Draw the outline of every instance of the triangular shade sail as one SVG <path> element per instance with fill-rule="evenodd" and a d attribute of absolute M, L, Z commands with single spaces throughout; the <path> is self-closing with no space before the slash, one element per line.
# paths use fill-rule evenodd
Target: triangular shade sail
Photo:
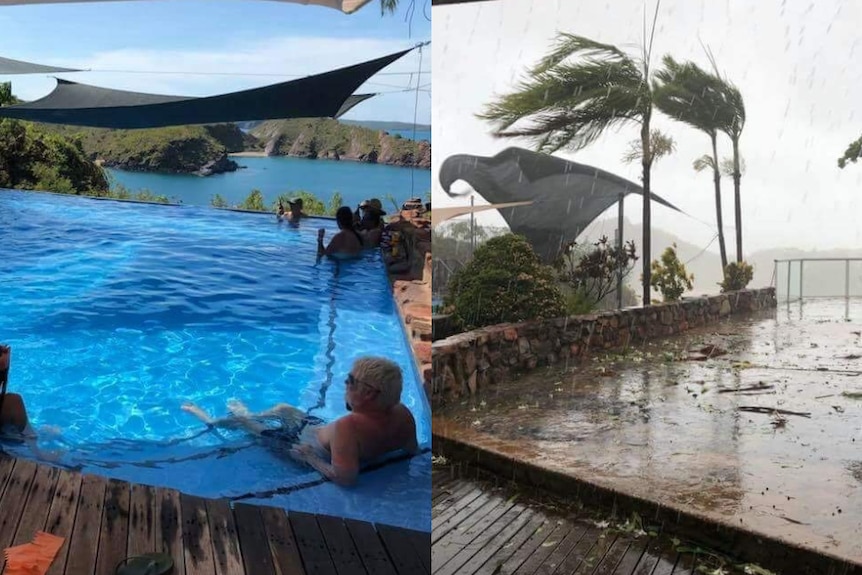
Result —
<path fill-rule="evenodd" d="M 620 195 L 643 194 L 642 186 L 598 168 L 519 148 L 511 147 L 492 157 L 465 155 L 455 155 L 446 159 L 441 166 L 439 180 L 444 190 L 452 197 L 463 195 L 451 192 L 451 186 L 458 180 L 464 180 L 480 195 L 492 204 L 525 201 L 533 201 L 532 205 L 500 209 L 500 213 L 514 233 L 525 236 L 541 259 L 549 264 L 554 260 L 565 243 L 574 240 L 588 225 L 619 200 Z M 651 200 L 677 211 L 681 211 L 655 194 L 651 194 Z"/>
<path fill-rule="evenodd" d="M 319 6 L 335 9 L 347 14 L 355 12 L 370 2 L 372 0 L 274 0 L 279 2 Z M 106 1 L 104 0 L 0 0 L 0 6 L 5 5 L 55 4 L 60 3 L 75 3 L 99 1 Z"/>
<path fill-rule="evenodd" d="M 373 95 L 352 95 L 354 91 L 376 73 L 413 49 L 407 50 L 360 64 L 287 82 L 239 92 L 200 98 L 148 94 L 102 88 L 61 80 L 52 92 L 44 98 L 28 103 L 0 108 L 0 117 L 47 123 L 122 129 L 153 128 L 165 126 L 311 117 L 338 117 L 354 106 Z"/>
<path fill-rule="evenodd" d="M 33 63 L 10 59 L 0 57 L 0 75 L 15 75 L 22 74 L 45 73 L 72 72 L 77 72 L 82 70 L 75 69 L 42 65 Z"/>
<path fill-rule="evenodd" d="M 511 202 L 502 204 L 498 204 L 471 206 L 463 206 L 439 208 L 432 209 L 431 218 L 433 228 L 451 219 L 462 215 L 495 209 L 500 209 L 528 205 L 534 203 L 528 200 L 524 202 Z"/>

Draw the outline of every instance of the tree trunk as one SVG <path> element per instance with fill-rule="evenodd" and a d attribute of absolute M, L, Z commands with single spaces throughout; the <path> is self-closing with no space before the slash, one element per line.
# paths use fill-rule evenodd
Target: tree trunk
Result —
<path fill-rule="evenodd" d="M 641 133 L 642 145 L 642 172 L 643 194 L 642 264 L 643 290 L 643 307 L 651 305 L 651 208 L 650 185 L 651 152 L 650 139 L 650 121 L 651 111 L 649 108 L 644 114 Z"/>
<path fill-rule="evenodd" d="M 714 183 L 715 199 L 718 234 L 722 271 L 722 278 L 725 278 L 725 270 L 728 264 L 726 250 L 724 233 L 723 232 L 723 214 L 721 202 L 720 177 L 717 149 L 717 134 L 713 132 L 710 134 L 713 156 L 713 169 Z"/>
<path fill-rule="evenodd" d="M 741 178 L 739 160 L 739 151 L 738 146 L 739 140 L 739 136 L 732 137 L 733 151 L 733 166 L 734 170 L 733 174 L 734 188 L 735 212 L 736 242 L 737 262 L 743 262 L 742 235 L 742 213 L 741 206 L 740 183 Z"/>

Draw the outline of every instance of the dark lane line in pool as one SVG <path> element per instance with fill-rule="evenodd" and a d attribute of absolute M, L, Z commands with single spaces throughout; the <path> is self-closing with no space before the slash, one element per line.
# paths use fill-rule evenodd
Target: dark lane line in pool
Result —
<path fill-rule="evenodd" d="M 335 348 L 334 332 L 336 327 L 337 310 L 335 304 L 335 298 L 338 278 L 340 273 L 340 266 L 337 260 L 333 274 L 333 280 L 330 285 L 330 311 L 328 323 L 329 331 L 326 352 L 327 361 L 325 369 L 326 371 L 326 377 L 319 392 L 319 398 L 317 404 L 309 408 L 305 414 L 310 415 L 313 410 L 324 408 L 326 400 L 326 394 L 332 382 L 333 376 L 333 369 L 335 362 L 335 358 L 334 354 Z"/>
<path fill-rule="evenodd" d="M 276 495 L 280 495 L 292 493 L 328 482 L 328 478 L 322 477 L 321 478 L 294 485 L 274 489 L 255 493 L 250 492 L 239 496 L 229 497 L 228 499 L 232 502 L 248 499 L 266 499 Z M 411 459 L 431 452 L 431 448 L 424 448 L 414 455 L 406 454 L 399 455 L 368 466 L 360 470 L 360 474 L 380 469 L 388 465 Z"/>

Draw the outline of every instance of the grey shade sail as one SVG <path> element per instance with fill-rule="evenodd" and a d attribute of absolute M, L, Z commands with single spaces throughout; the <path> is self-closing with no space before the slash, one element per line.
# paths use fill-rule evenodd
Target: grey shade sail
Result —
<path fill-rule="evenodd" d="M 533 201 L 532 205 L 507 208 L 499 210 L 512 232 L 525 236 L 541 259 L 548 264 L 554 260 L 565 243 L 574 240 L 592 222 L 619 200 L 620 195 L 643 194 L 642 186 L 595 167 L 512 146 L 492 157 L 468 155 L 454 155 L 447 158 L 440 167 L 439 180 L 443 188 L 451 198 L 465 195 L 452 192 L 451 187 L 458 180 L 464 180 L 481 196 L 492 204 L 523 201 Z M 652 200 L 673 210 L 682 211 L 652 192 Z"/>
<path fill-rule="evenodd" d="M 82 71 L 77 69 L 49 66 L 22 61 L 5 58 L 0 57 L 0 75 L 13 75 L 43 73 L 74 72 Z"/>
<path fill-rule="evenodd" d="M 37 122 L 107 128 L 131 129 L 258 120 L 318 117 L 338 117 L 374 94 L 353 95 L 354 91 L 376 73 L 414 49 L 410 48 L 378 59 L 320 74 L 277 84 L 238 92 L 201 98 L 150 94 L 109 89 L 58 79 L 56 88 L 44 98 L 28 103 L 0 108 L 0 117 Z"/>
<path fill-rule="evenodd" d="M 372 0 L 274 0 L 279 2 L 319 6 L 330 8 L 338 10 L 346 14 L 353 14 Z M 105 1 L 107 0 L 0 0 L 0 6 L 9 5 L 59 4 L 78 3 L 84 2 Z"/>

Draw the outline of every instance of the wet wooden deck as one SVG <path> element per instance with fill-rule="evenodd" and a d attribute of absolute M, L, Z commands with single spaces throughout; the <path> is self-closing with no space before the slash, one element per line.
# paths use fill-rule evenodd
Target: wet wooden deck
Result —
<path fill-rule="evenodd" d="M 660 538 L 642 536 L 638 538 L 597 527 L 596 522 L 524 497 L 515 497 L 516 491 L 495 487 L 488 482 L 460 477 L 456 467 L 435 469 L 432 480 L 432 572 L 436 575 L 528 575 L 533 574 L 562 575 L 674 575 L 696 573 L 699 559 L 690 553 L 677 553 L 670 542 Z"/>
<path fill-rule="evenodd" d="M 0 455 L 0 549 L 29 542 L 39 530 L 66 538 L 49 571 L 48 575 L 113 575 L 118 563 L 127 556 L 150 552 L 168 552 L 174 559 L 173 575 L 365 574 L 426 574 L 430 572 L 429 533 L 347 519 L 242 504 L 230 505 L 229 501 L 204 499 L 165 489 L 80 474 Z M 0 574 L 6 565 L 0 552 Z"/>

